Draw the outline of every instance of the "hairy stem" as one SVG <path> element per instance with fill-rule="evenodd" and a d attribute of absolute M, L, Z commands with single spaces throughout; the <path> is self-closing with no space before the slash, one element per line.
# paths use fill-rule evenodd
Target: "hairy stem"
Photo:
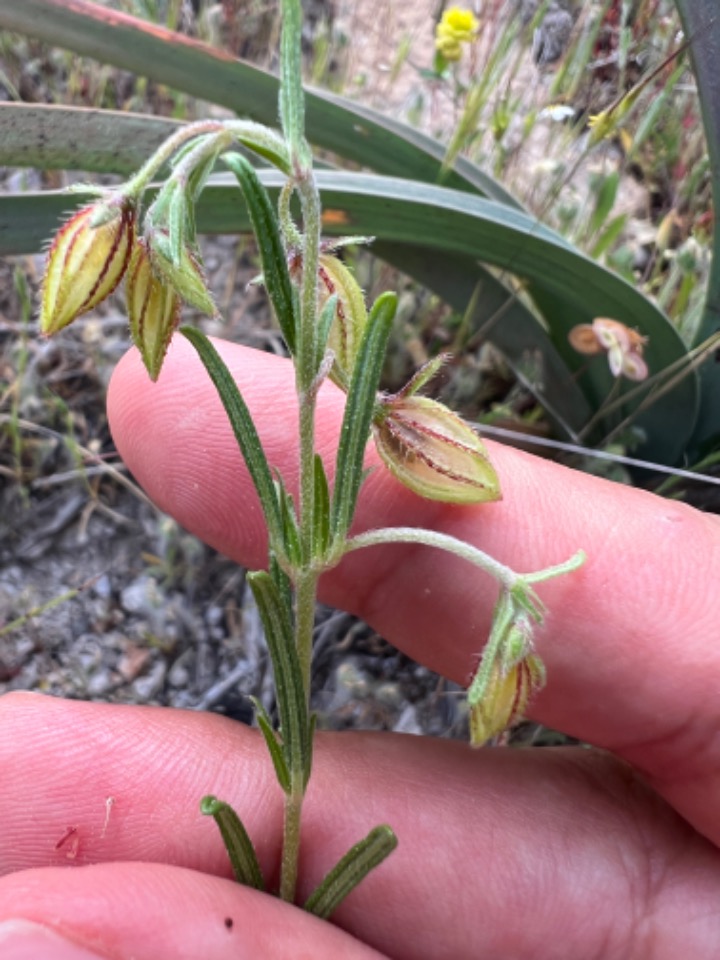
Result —
<path fill-rule="evenodd" d="M 296 384 L 299 407 L 300 473 L 300 511 L 301 567 L 294 578 L 295 594 L 295 641 L 301 666 L 305 703 L 309 704 L 313 629 L 318 576 L 314 568 L 313 546 L 315 482 L 314 458 L 315 448 L 316 373 L 317 295 L 318 260 L 320 245 L 320 200 L 312 173 L 305 173 L 295 184 L 302 204 L 304 226 L 303 243 L 303 262 L 299 328 L 297 341 Z M 294 902 L 297 876 L 302 808 L 307 779 L 305 760 L 310 758 L 302 758 L 303 762 L 291 771 L 291 788 L 285 799 L 281 891 L 281 898 Z"/>
<path fill-rule="evenodd" d="M 187 141 L 204 134 L 221 133 L 225 128 L 225 124 L 221 121 L 207 120 L 189 124 L 180 128 L 177 132 L 167 139 L 126 184 L 124 190 L 129 196 L 139 196 L 150 182 L 170 159 Z"/>

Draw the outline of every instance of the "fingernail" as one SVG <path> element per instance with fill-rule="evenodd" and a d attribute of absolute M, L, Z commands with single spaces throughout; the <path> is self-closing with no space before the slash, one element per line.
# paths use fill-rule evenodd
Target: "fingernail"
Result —
<path fill-rule="evenodd" d="M 103 960 L 99 955 L 65 939 L 49 929 L 27 920 L 11 920 L 0 923 L 0 956 L 5 960 Z"/>

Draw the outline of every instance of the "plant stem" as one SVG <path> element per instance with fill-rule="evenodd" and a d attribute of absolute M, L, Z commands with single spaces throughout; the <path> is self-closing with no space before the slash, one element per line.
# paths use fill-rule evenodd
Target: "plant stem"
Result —
<path fill-rule="evenodd" d="M 313 549 L 315 479 L 314 471 L 316 390 L 317 283 L 320 242 L 320 200 L 311 171 L 302 175 L 296 183 L 303 210 L 303 263 L 299 327 L 297 342 L 296 381 L 299 409 L 300 471 L 300 512 L 301 568 L 294 577 L 295 597 L 295 642 L 301 666 L 305 705 L 309 704 L 313 630 L 318 577 L 314 564 Z M 291 786 L 285 800 L 280 894 L 282 899 L 293 902 L 295 897 L 300 843 L 301 816 L 310 758 L 302 758 L 290 772 Z"/>
<path fill-rule="evenodd" d="M 302 808 L 304 797 L 304 788 L 303 777 L 298 778 L 294 772 L 291 776 L 291 792 L 285 795 L 284 814 L 283 843 L 281 871 L 280 898 L 290 903 L 294 902 L 297 882 Z"/>
<path fill-rule="evenodd" d="M 583 551 L 578 551 L 565 562 L 542 570 L 527 574 L 520 574 L 474 546 L 449 535 L 434 531 L 409 527 L 399 527 L 372 530 L 349 539 L 344 543 L 343 554 L 362 548 L 384 544 L 401 543 L 418 543 L 444 550 L 457 556 L 480 568 L 498 581 L 505 591 L 511 594 L 517 591 L 527 597 L 531 608 L 543 609 L 530 588 L 530 584 L 542 582 L 578 569 L 584 562 L 586 557 Z"/>
<path fill-rule="evenodd" d="M 139 196 L 153 178 L 169 160 L 175 152 L 189 140 L 204 134 L 209 134 L 223 131 L 224 125 L 221 121 L 209 120 L 189 124 L 180 128 L 177 132 L 167 139 L 139 170 L 125 185 L 123 192 L 129 196 Z"/>

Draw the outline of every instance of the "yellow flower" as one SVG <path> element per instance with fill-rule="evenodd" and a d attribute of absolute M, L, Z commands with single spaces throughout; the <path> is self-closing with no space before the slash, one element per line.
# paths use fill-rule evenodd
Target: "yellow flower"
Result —
<path fill-rule="evenodd" d="M 494 501 L 501 498 L 499 480 L 482 440 L 471 427 L 441 403 L 425 397 L 400 395 L 384 399 L 373 427 L 374 441 L 379 454 L 388 468 L 400 482 L 422 497 L 439 501 L 466 504 Z"/>
<path fill-rule="evenodd" d="M 172 335 L 179 323 L 181 306 L 181 301 L 175 290 L 161 281 L 154 272 L 144 241 L 140 239 L 134 246 L 126 280 L 126 298 L 132 339 L 139 350 L 150 377 L 153 381 L 157 380 Z"/>
<path fill-rule="evenodd" d="M 92 309 L 114 291 L 125 273 L 135 233 L 135 217 L 133 208 L 127 203 L 104 203 L 100 202 L 82 209 L 67 221 L 57 233 L 49 249 L 45 276 L 43 282 L 40 321 L 41 332 L 46 335 L 52 335 L 69 324 L 80 315 Z"/>
<path fill-rule="evenodd" d="M 471 11 L 455 7 L 451 7 L 443 13 L 441 20 L 436 29 L 436 36 L 450 36 L 461 42 L 470 42 L 479 28 L 479 21 Z"/>
<path fill-rule="evenodd" d="M 479 22 L 471 11 L 453 7 L 444 13 L 436 28 L 435 35 L 435 45 L 440 54 L 448 61 L 458 61 L 461 56 L 461 43 L 471 43 L 479 28 Z"/>
<path fill-rule="evenodd" d="M 598 114 L 590 116 L 588 120 L 588 126 L 590 130 L 589 141 L 589 145 L 593 146 L 612 135 L 617 126 L 617 117 L 613 112 L 606 110 Z"/>
<path fill-rule="evenodd" d="M 437 37 L 435 42 L 436 48 L 446 61 L 455 62 L 460 60 L 462 55 L 462 50 L 460 42 L 450 37 L 442 38 Z"/>

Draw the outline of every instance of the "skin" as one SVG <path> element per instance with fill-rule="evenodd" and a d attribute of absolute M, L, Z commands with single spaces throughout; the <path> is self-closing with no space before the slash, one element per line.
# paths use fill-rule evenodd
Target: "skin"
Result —
<path fill-rule="evenodd" d="M 548 669 L 549 684 L 530 706 L 531 717 L 592 744 L 594 748 L 472 751 L 461 743 L 385 734 L 320 735 L 306 809 L 300 900 L 344 851 L 378 822 L 389 822 L 399 835 L 400 847 L 336 912 L 333 924 L 322 924 L 301 911 L 233 883 L 215 826 L 197 813 L 199 797 L 214 792 L 242 812 L 268 878 L 277 877 L 282 800 L 257 732 L 210 714 L 60 701 L 26 693 L 0 700 L 0 818 L 6 840 L 0 851 L 0 919 L 31 919 L 112 960 L 235 960 L 246 957 L 543 960 L 715 959 L 720 939 L 720 650 L 715 638 L 720 615 L 720 527 L 715 517 L 488 443 L 503 485 L 503 502 L 475 507 L 451 507 L 419 500 L 379 466 L 364 487 L 355 529 L 389 525 L 423 525 L 465 538 L 520 571 L 562 562 L 582 546 L 590 558 L 581 571 L 538 587 L 550 613 L 536 643 Z M 213 388 L 187 343 L 176 337 L 157 386 L 150 383 L 135 352 L 123 358 L 110 387 L 109 412 L 115 441 L 129 468 L 159 506 L 215 547 L 251 568 L 264 564 L 265 540 L 257 502 Z M 478 571 L 425 547 L 393 546 L 356 552 L 323 579 L 322 600 L 358 614 L 406 653 L 454 680 L 466 683 L 487 631 L 496 588 Z M 295 475 L 295 402 L 289 363 L 239 347 L 219 344 L 253 412 L 271 464 Z M 329 385 L 321 391 L 318 446 L 330 467 L 343 398 Z M 78 827 L 75 860 L 55 846 L 69 825 Z M 106 797 L 115 800 L 106 825 Z"/>

